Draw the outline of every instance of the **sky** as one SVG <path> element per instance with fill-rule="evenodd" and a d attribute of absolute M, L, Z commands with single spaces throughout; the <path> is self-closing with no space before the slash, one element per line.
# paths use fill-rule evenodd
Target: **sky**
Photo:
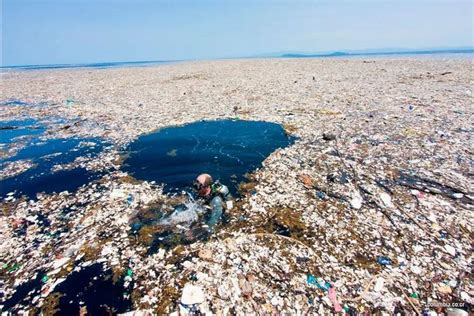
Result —
<path fill-rule="evenodd" d="M 268 53 L 283 52 L 303 52 L 308 53 L 365 49 L 470 47 L 474 46 L 473 30 L 474 0 L 237 0 L 0 0 L 2 4 L 1 33 L 1 56 L 2 66 L 21 65 L 85 63 L 123 61 L 203 59 L 255 56 Z"/>

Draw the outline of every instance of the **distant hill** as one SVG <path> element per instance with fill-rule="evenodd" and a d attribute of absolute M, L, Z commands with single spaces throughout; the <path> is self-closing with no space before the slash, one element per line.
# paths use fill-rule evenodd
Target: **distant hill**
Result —
<path fill-rule="evenodd" d="M 450 49 L 428 50 L 412 50 L 390 51 L 382 51 L 360 52 L 340 52 L 340 51 L 328 53 L 302 54 L 304 53 L 290 53 L 282 54 L 275 57 L 288 58 L 303 58 L 326 57 L 338 57 L 361 56 L 372 56 L 395 55 L 412 55 L 435 54 L 449 54 L 470 53 L 474 53 L 474 48 L 464 48 L 460 49 Z"/>
<path fill-rule="evenodd" d="M 348 56 L 352 55 L 351 53 L 341 52 L 332 52 L 334 53 L 322 54 L 296 54 L 298 53 L 292 54 L 284 54 L 279 57 L 288 58 L 295 58 L 314 57 L 337 57 Z"/>

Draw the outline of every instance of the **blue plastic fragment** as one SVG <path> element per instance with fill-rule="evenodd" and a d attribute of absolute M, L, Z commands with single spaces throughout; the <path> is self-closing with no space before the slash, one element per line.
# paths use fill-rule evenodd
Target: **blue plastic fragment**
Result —
<path fill-rule="evenodd" d="M 318 191 L 317 190 L 316 195 L 317 197 L 321 199 L 324 199 L 326 196 L 324 192 Z"/>
<path fill-rule="evenodd" d="M 316 285 L 317 283 L 316 279 L 313 275 L 309 274 L 307 276 L 307 283 L 312 285 Z"/>
<path fill-rule="evenodd" d="M 325 281 L 321 278 L 317 278 L 314 276 L 310 274 L 308 274 L 307 277 L 307 282 L 308 284 L 317 286 L 318 288 L 324 290 L 322 291 L 327 291 L 332 287 L 330 283 L 326 281 Z"/>
<path fill-rule="evenodd" d="M 127 197 L 127 202 L 129 205 L 132 204 L 132 203 L 134 199 L 132 194 L 129 194 Z"/>
<path fill-rule="evenodd" d="M 391 265 L 392 263 L 391 259 L 390 259 L 387 257 L 382 256 L 378 256 L 377 259 L 377 261 L 379 264 L 384 266 Z"/>

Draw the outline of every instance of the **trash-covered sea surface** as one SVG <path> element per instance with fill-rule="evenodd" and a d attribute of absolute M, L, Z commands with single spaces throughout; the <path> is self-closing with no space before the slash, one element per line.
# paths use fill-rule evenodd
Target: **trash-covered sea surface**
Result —
<path fill-rule="evenodd" d="M 474 301 L 474 286 L 472 280 L 473 166 L 472 59 L 374 59 L 243 60 L 195 62 L 157 67 L 90 70 L 57 70 L 3 73 L 0 105 L 1 169 L 2 184 L 0 230 L 0 305 L 3 312 L 13 314 L 121 314 L 135 315 L 170 314 L 331 314 L 470 315 Z M 205 226 L 208 210 L 196 200 L 188 186 L 198 173 L 207 171 L 233 189 L 233 206 L 225 211 L 215 230 Z M 246 128 L 245 124 L 257 124 L 256 129 Z"/>

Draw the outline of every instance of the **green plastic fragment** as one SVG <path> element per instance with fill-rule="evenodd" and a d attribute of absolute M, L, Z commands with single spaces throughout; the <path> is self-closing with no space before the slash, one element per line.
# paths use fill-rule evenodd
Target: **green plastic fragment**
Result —
<path fill-rule="evenodd" d="M 348 305 L 346 304 L 344 304 L 343 308 L 345 312 L 347 312 L 348 314 L 349 310 L 350 310 Z"/>
<path fill-rule="evenodd" d="M 17 263 L 16 263 L 7 270 L 10 272 L 12 272 L 18 270 L 20 267 L 21 266 Z"/>
<path fill-rule="evenodd" d="M 75 102 L 75 100 L 73 99 L 67 99 L 66 101 L 66 105 L 73 105 Z"/>
<path fill-rule="evenodd" d="M 418 293 L 414 292 L 410 294 L 411 299 L 412 298 L 414 298 L 418 299 L 419 297 Z"/>
<path fill-rule="evenodd" d="M 129 268 L 129 270 L 128 268 L 126 273 L 127 275 L 128 276 L 132 277 L 133 276 L 133 272 L 132 269 Z"/>
<path fill-rule="evenodd" d="M 44 275 L 41 280 L 44 284 L 45 283 L 49 280 L 49 277 L 46 275 Z"/>

